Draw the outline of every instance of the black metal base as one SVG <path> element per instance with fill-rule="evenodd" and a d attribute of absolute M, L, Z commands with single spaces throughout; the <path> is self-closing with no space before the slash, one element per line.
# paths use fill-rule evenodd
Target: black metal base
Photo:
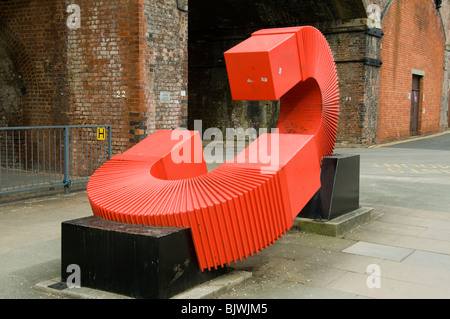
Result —
<path fill-rule="evenodd" d="M 79 265 L 81 287 L 86 287 L 124 295 L 135 298 L 158 299 L 166 299 L 227 272 L 226 268 L 202 272 L 199 267 L 189 228 L 161 227 L 142 226 L 119 223 L 105 220 L 96 216 L 62 222 L 62 250 L 61 279 L 64 283 L 72 273 L 67 271 L 67 267 L 72 264 Z"/>
<path fill-rule="evenodd" d="M 323 158 L 321 168 L 321 188 L 298 215 L 300 217 L 311 218 L 319 220 L 330 220 L 349 212 L 359 208 L 359 195 L 360 155 L 334 155 Z"/>

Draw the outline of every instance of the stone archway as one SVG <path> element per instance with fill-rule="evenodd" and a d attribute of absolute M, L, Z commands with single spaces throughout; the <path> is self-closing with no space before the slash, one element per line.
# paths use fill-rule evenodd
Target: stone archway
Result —
<path fill-rule="evenodd" d="M 188 125 L 189 129 L 194 129 L 194 121 L 203 120 L 202 130 L 211 127 L 217 127 L 221 129 L 239 127 L 246 129 L 250 127 L 257 129 L 276 127 L 280 108 L 278 101 L 232 101 L 223 56 L 223 52 L 249 37 L 251 33 L 260 29 L 307 25 L 314 25 L 320 30 L 339 26 L 345 21 L 360 20 L 368 17 L 362 0 L 329 0 L 325 1 L 293 0 L 281 0 L 277 1 L 257 0 L 246 1 L 232 0 L 224 0 L 217 3 L 213 1 L 195 0 L 189 0 L 189 96 Z M 361 33 L 365 33 L 365 24 Z M 337 33 L 346 28 L 339 28 Z"/>

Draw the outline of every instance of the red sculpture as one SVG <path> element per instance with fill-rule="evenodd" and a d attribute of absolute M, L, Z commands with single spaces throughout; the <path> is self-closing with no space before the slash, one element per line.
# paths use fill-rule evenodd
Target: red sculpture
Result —
<path fill-rule="evenodd" d="M 125 223 L 160 226 L 190 227 L 201 270 L 215 268 L 254 254 L 271 245 L 292 227 L 293 220 L 320 187 L 320 165 L 323 156 L 332 154 L 337 132 L 339 91 L 337 76 L 333 56 L 326 40 L 318 30 L 312 27 L 292 27 L 257 31 L 248 39 L 224 53 L 233 100 L 280 100 L 281 107 L 277 133 L 261 135 L 231 162 L 226 162 L 208 174 L 202 150 L 202 145 L 198 131 L 159 130 L 125 152 L 113 157 L 93 174 L 88 184 L 87 192 L 94 214 L 109 220 Z M 262 158 L 262 154 L 270 154 L 270 162 Z"/>

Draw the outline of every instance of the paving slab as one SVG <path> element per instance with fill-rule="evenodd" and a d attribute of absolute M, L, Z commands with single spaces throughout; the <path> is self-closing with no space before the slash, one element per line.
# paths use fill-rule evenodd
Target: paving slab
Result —
<path fill-rule="evenodd" d="M 450 290 L 442 288 L 432 287 L 428 285 L 424 285 L 395 279 L 385 278 L 382 272 L 379 283 L 379 288 L 368 285 L 368 280 L 370 280 L 370 274 L 364 274 L 348 272 L 343 275 L 328 285 L 327 288 L 369 298 L 382 299 L 450 299 Z"/>
<path fill-rule="evenodd" d="M 298 282 L 287 281 L 274 278 L 254 277 L 234 287 L 219 297 L 222 299 L 231 299 L 235 300 L 244 299 L 264 299 L 268 300 L 273 299 L 286 299 L 290 300 L 295 299 L 363 299 L 366 298 L 354 293 L 329 288 L 319 287 Z"/>
<path fill-rule="evenodd" d="M 382 258 L 360 255 L 338 252 L 330 252 L 328 253 L 319 253 L 304 261 L 308 264 L 313 268 L 317 268 L 326 267 L 330 269 L 335 269 L 346 272 L 366 273 L 367 269 L 369 265 L 378 264 L 384 260 Z"/>
<path fill-rule="evenodd" d="M 416 236 L 422 233 L 428 229 L 425 227 L 418 226 L 407 224 L 403 224 L 391 222 L 386 221 L 381 219 L 377 219 L 365 227 L 365 230 L 379 232 L 385 235 L 391 234 L 398 235 L 407 235 Z"/>
<path fill-rule="evenodd" d="M 342 251 L 348 253 L 367 256 L 372 257 L 385 259 L 397 261 L 401 261 L 414 251 L 411 249 L 402 248 L 385 245 L 379 244 L 370 243 L 360 241 Z"/>
<path fill-rule="evenodd" d="M 264 264 L 263 266 L 253 271 L 253 276 L 258 277 L 277 279 L 296 283 L 309 284 L 322 287 L 342 275 L 343 271 L 339 269 L 326 267 L 322 264 L 310 262 L 310 258 L 303 260 L 290 260 L 282 258 L 272 258 L 269 262 Z"/>
<path fill-rule="evenodd" d="M 438 240 L 414 236 L 402 236 L 397 240 L 393 242 L 392 241 L 392 245 L 399 247 L 409 248 L 415 250 L 420 250 L 438 253 L 446 254 L 450 255 L 450 243 L 447 241 Z"/>
<path fill-rule="evenodd" d="M 402 236 L 394 233 L 385 233 L 381 232 L 377 229 L 373 228 L 369 229 L 369 227 L 359 227 L 359 228 L 351 231 L 345 234 L 345 238 L 350 239 L 357 241 L 371 242 L 373 243 L 389 245 L 394 241 L 399 239 Z"/>
<path fill-rule="evenodd" d="M 418 250 L 416 250 L 401 262 L 408 263 L 429 267 L 436 268 L 440 268 L 444 269 L 448 271 L 448 275 L 450 275 L 450 255 Z"/>
<path fill-rule="evenodd" d="M 423 224 L 426 220 L 426 216 L 425 218 L 422 214 L 422 217 L 412 216 L 409 215 L 410 209 L 406 214 L 404 213 L 398 214 L 396 208 L 391 207 L 389 213 L 385 213 L 380 215 L 377 219 L 377 221 L 387 223 L 389 223 L 401 226 L 406 225 L 408 226 L 425 227 Z"/>
<path fill-rule="evenodd" d="M 450 230 L 450 221 L 443 220 L 437 219 L 431 219 L 427 218 L 422 224 L 422 226 L 432 228 L 446 230 Z M 450 191 L 449 193 L 450 196 Z M 449 189 L 450 190 L 450 186 Z"/>
<path fill-rule="evenodd" d="M 382 277 L 418 284 L 431 287 L 437 287 L 441 289 L 450 289 L 450 269 L 438 268 L 426 264 L 422 265 L 413 263 L 405 262 L 406 258 L 403 262 L 398 262 L 387 260 L 383 260 L 378 263 Z"/>
<path fill-rule="evenodd" d="M 418 235 L 420 237 L 438 240 L 445 241 L 449 242 L 450 245 L 450 229 L 446 230 L 432 228 L 428 228 L 423 232 Z"/>

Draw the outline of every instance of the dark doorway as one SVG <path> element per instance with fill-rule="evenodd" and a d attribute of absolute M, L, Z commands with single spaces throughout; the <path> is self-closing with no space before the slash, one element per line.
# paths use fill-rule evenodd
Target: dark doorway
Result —
<path fill-rule="evenodd" d="M 413 75 L 412 84 L 411 108 L 410 127 L 410 134 L 411 136 L 418 135 L 419 117 L 420 92 L 420 84 L 421 76 L 417 75 Z"/>

